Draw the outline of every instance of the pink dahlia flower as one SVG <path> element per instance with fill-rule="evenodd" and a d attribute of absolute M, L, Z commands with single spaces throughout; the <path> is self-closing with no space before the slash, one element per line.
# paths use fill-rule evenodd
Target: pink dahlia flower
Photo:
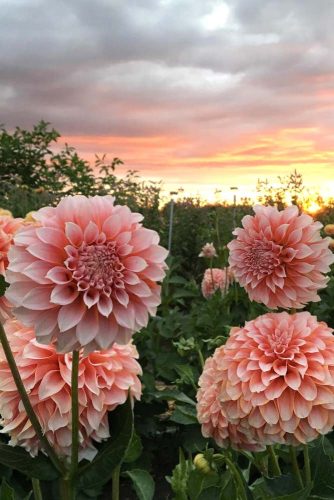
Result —
<path fill-rule="evenodd" d="M 328 238 L 322 239 L 319 229 L 323 226 L 320 222 L 314 222 L 310 216 L 305 214 L 299 215 L 297 206 L 291 206 L 281 211 L 273 207 L 255 206 L 255 216 L 245 216 L 242 221 L 243 228 L 238 228 L 233 232 L 238 237 L 228 244 L 230 252 L 229 262 L 237 280 L 246 290 L 251 300 L 263 303 L 270 308 L 302 308 L 306 303 L 319 301 L 318 290 L 327 286 L 328 278 L 322 273 L 327 273 L 330 269 L 330 264 L 334 263 L 334 257 L 328 247 Z"/>
<path fill-rule="evenodd" d="M 25 325 L 34 327 L 38 341 L 47 344 L 56 339 L 58 351 L 67 352 L 84 346 L 86 352 L 110 347 L 115 341 L 120 344 L 128 342 L 132 334 L 147 325 L 149 314 L 154 315 L 160 300 L 160 286 L 156 283 L 164 277 L 166 250 L 158 245 L 159 239 L 157 232 L 143 228 L 140 222 L 143 216 L 131 212 L 127 206 L 114 205 L 114 200 L 111 196 L 98 197 L 70 196 L 61 200 L 56 208 L 46 207 L 33 214 L 39 224 L 22 228 L 15 237 L 9 256 L 8 279 L 10 286 L 5 296 L 15 305 L 15 316 Z"/>
<path fill-rule="evenodd" d="M 199 257 L 211 258 L 216 257 L 217 257 L 217 253 L 213 243 L 206 243 L 202 248 L 201 253 L 200 251 Z"/>
<path fill-rule="evenodd" d="M 22 219 L 12 217 L 9 211 L 4 210 L 0 209 L 0 274 L 6 278 L 6 271 L 8 264 L 8 252 L 13 240 L 14 234 L 22 224 Z M 11 313 L 11 305 L 7 299 L 3 295 L 0 298 L 0 322 L 2 322 L 9 318 Z"/>
<path fill-rule="evenodd" d="M 226 344 L 215 351 L 214 356 L 207 361 L 199 382 L 200 388 L 198 392 L 198 416 L 204 436 L 212 436 L 221 447 L 230 444 L 234 447 L 249 449 L 253 446 L 264 447 L 265 445 L 278 443 L 295 445 L 306 443 L 331 430 L 334 425 L 334 337 L 331 329 L 324 322 L 319 322 L 306 311 L 292 315 L 283 312 L 265 314 L 248 323 L 242 328 L 233 328 Z"/>
<path fill-rule="evenodd" d="M 15 320 L 10 320 L 4 325 L 19 371 L 33 407 L 41 424 L 43 431 L 51 444 L 59 455 L 66 457 L 71 455 L 71 375 L 72 353 L 59 354 L 53 345 L 45 346 L 37 342 L 33 329 L 24 327 Z M 86 357 L 79 357 L 79 424 L 80 458 L 92 459 L 97 451 L 93 442 L 100 442 L 109 437 L 108 413 L 126 401 L 129 391 L 133 398 L 139 399 L 141 394 L 141 384 L 138 377 L 141 373 L 141 367 L 135 359 L 139 357 L 133 344 L 119 345 L 115 343 L 109 350 L 92 352 Z M 33 455 L 37 454 L 40 444 L 22 405 L 20 396 L 17 390 L 4 354 L 0 350 L 0 409 L 2 432 L 11 435 L 10 444 L 22 446 Z"/>
<path fill-rule="evenodd" d="M 221 269 L 217 268 L 210 268 L 205 271 L 202 282 L 201 287 L 203 296 L 207 299 L 213 295 L 218 289 L 223 293 L 225 293 L 229 287 L 233 279 L 233 276 L 230 268 L 225 268 Z"/>

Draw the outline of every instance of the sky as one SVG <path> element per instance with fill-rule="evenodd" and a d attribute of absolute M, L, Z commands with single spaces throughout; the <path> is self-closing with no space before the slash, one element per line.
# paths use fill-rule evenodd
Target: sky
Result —
<path fill-rule="evenodd" d="M 198 194 L 209 199 L 215 196 L 232 197 L 230 186 L 238 186 L 238 196 L 252 195 L 258 178 L 275 178 L 298 169 L 309 188 L 326 196 L 334 193 L 334 29 L 334 0 L 56 0 L 0 0 L 0 122 L 10 129 L 16 126 L 30 127 L 41 119 L 51 122 L 69 144 L 76 147 L 81 155 L 92 162 L 95 153 L 121 158 L 125 163 L 120 172 L 130 169 L 138 170 L 144 179 L 163 180 L 166 192 L 182 187 L 186 193 Z M 214 195 L 216 189 L 222 193 Z"/>

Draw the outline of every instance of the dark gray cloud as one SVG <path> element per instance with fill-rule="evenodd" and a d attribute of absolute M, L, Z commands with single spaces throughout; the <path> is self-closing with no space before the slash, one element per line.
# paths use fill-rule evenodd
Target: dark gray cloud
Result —
<path fill-rule="evenodd" d="M 139 138 L 162 136 L 172 138 L 177 147 L 166 148 L 165 155 L 172 154 L 180 158 L 221 153 L 243 138 L 245 143 L 254 136 L 276 134 L 282 129 L 304 129 L 317 128 L 317 136 L 328 147 L 333 145 L 334 47 L 334 2 L 329 0 L 165 0 L 60 0 L 0 0 L 0 122 L 8 126 L 30 126 L 42 118 L 50 122 L 66 136 L 111 136 Z"/>

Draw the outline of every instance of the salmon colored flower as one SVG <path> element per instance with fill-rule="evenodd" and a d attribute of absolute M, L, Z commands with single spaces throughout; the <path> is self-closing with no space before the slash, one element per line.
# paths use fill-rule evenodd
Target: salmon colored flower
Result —
<path fill-rule="evenodd" d="M 204 436 L 212 436 L 222 447 L 230 444 L 236 448 L 249 448 L 247 442 L 252 446 L 255 442 L 260 447 L 277 443 L 297 445 L 301 443 L 306 443 L 331 430 L 334 425 L 334 337 L 331 329 L 324 322 L 319 322 L 306 311 L 292 315 L 283 312 L 265 314 L 248 323 L 242 328 L 233 328 L 226 344 L 215 351 L 213 358 L 207 360 L 199 383 L 198 400 L 198 416 Z"/>
<path fill-rule="evenodd" d="M 211 258 L 216 257 L 217 257 L 217 253 L 213 243 L 206 243 L 202 248 L 201 253 L 200 251 L 199 257 Z"/>
<path fill-rule="evenodd" d="M 243 228 L 238 228 L 233 232 L 237 237 L 228 246 L 230 253 L 229 262 L 237 280 L 246 290 L 251 300 L 263 303 L 270 308 L 301 308 L 309 302 L 315 302 L 320 300 L 317 291 L 326 287 L 328 279 L 324 274 L 330 270 L 330 266 L 334 261 L 334 257 L 328 247 L 328 238 L 322 238 L 319 231 L 322 226 L 321 222 L 315 222 L 309 215 L 303 214 L 299 215 L 297 206 L 291 206 L 281 211 L 274 207 L 268 206 L 255 206 L 255 216 L 245 216 L 242 221 Z"/>
<path fill-rule="evenodd" d="M 142 227 L 140 223 L 143 217 L 124 206 L 114 205 L 114 199 L 110 196 L 98 197 L 70 196 L 61 200 L 58 206 L 43 208 L 33 214 L 39 226 L 31 225 L 21 229 L 16 236 L 9 255 L 8 279 L 10 286 L 5 296 L 15 305 L 14 315 L 25 325 L 34 327 L 38 341 L 47 345 L 55 339 L 59 352 L 67 352 L 84 346 L 86 352 L 110 347 L 115 341 L 120 344 L 128 342 L 132 334 L 147 325 L 149 314 L 154 315 L 160 300 L 160 286 L 156 283 L 164 277 L 166 250 L 158 245 L 159 239 L 157 232 Z"/>
<path fill-rule="evenodd" d="M 225 293 L 229 287 L 233 279 L 233 276 L 230 268 L 221 268 L 223 269 L 215 268 L 210 268 L 205 271 L 202 282 L 201 287 L 203 296 L 207 299 L 213 295 L 218 289 L 223 293 Z"/>
<path fill-rule="evenodd" d="M 58 454 L 68 458 L 71 453 L 71 377 L 72 353 L 59 354 L 53 345 L 45 346 L 37 342 L 33 329 L 24 327 L 15 320 L 10 320 L 5 323 L 5 330 L 21 376 L 31 403 L 47 438 Z M 108 413 L 126 401 L 129 390 L 132 398 L 139 399 L 141 394 L 141 384 L 138 377 L 141 373 L 141 367 L 135 359 L 139 357 L 133 344 L 123 345 L 114 344 L 110 350 L 92 352 L 86 357 L 80 356 L 78 381 L 80 458 L 91 460 L 97 452 L 93 442 L 100 442 L 109 437 Z M 0 350 L 0 409 L 2 432 L 11 436 L 10 444 L 22 446 L 34 456 L 39 451 L 40 443 L 22 405 L 20 396 L 17 390 L 4 354 Z"/>
<path fill-rule="evenodd" d="M 0 209 L 0 274 L 6 278 L 6 271 L 8 264 L 8 252 L 13 240 L 14 234 L 22 224 L 22 219 L 17 218 L 13 218 L 11 214 L 8 210 Z M 11 313 L 11 305 L 7 299 L 3 295 L 0 298 L 0 322 L 2 322 L 9 318 Z"/>

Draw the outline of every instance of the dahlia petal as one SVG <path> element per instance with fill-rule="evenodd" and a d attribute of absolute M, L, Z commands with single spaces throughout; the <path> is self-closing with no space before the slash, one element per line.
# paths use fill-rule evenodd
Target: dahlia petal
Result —
<path fill-rule="evenodd" d="M 138 272 L 142 271 L 147 267 L 147 263 L 146 262 L 143 258 L 136 256 L 130 256 L 132 257 L 128 257 L 123 261 L 125 268 L 129 271 Z"/>
<path fill-rule="evenodd" d="M 113 307 L 113 303 L 109 296 L 108 298 L 106 295 L 102 294 L 97 304 L 97 307 L 99 311 L 103 316 L 107 317 L 111 314 Z"/>
<path fill-rule="evenodd" d="M 41 401 L 48 398 L 61 390 L 65 386 L 65 381 L 60 377 L 58 371 L 54 370 L 45 375 L 39 387 L 38 391 L 38 395 Z"/>
<path fill-rule="evenodd" d="M 96 307 L 88 310 L 83 318 L 77 326 L 76 330 L 76 334 L 77 338 L 81 345 L 85 345 L 89 343 L 96 335 L 98 331 L 99 327 L 99 319 Z"/>
<path fill-rule="evenodd" d="M 97 240 L 97 239 L 99 235 L 99 231 L 98 227 L 94 222 L 90 221 L 87 227 L 85 228 L 83 238 L 86 244 L 90 244 Z"/>
<path fill-rule="evenodd" d="M 112 239 L 116 237 L 118 235 L 122 228 L 122 220 L 120 216 L 116 214 L 113 214 L 105 220 L 102 227 L 102 231 L 106 234 L 107 238 L 108 239 Z"/>
<path fill-rule="evenodd" d="M 72 328 L 78 324 L 81 320 L 86 311 L 84 304 L 78 297 L 75 301 L 70 304 L 60 307 L 57 319 L 60 331 L 63 332 Z"/>
<path fill-rule="evenodd" d="M 129 296 L 125 290 L 121 289 L 116 289 L 115 292 L 115 297 L 120 304 L 126 308 L 129 303 Z M 132 289 L 131 290 L 132 292 Z"/>
<path fill-rule="evenodd" d="M 27 247 L 27 251 L 33 256 L 39 259 L 49 262 L 53 264 L 57 264 L 61 263 L 62 255 L 59 249 L 52 245 L 40 242 L 32 244 Z"/>
<path fill-rule="evenodd" d="M 40 286 L 42 287 L 36 287 L 30 290 L 24 297 L 22 301 L 22 305 L 27 308 L 30 308 L 34 310 L 42 310 L 49 309 L 54 306 L 50 303 L 50 293 L 52 288 L 48 287 L 48 288 Z"/>
<path fill-rule="evenodd" d="M 62 285 L 60 284 L 55 286 L 52 290 L 50 300 L 53 304 L 60 305 L 64 305 L 71 304 L 77 297 L 79 292 L 78 292 L 72 284 L 68 284 Z"/>
<path fill-rule="evenodd" d="M 29 277 L 32 280 L 40 284 L 50 284 L 50 279 L 48 279 L 47 275 L 49 271 L 51 266 L 50 263 L 41 261 L 35 261 L 27 267 L 26 267 L 24 271 L 25 275 Z"/>
<path fill-rule="evenodd" d="M 87 290 L 86 290 L 83 296 L 83 298 L 85 305 L 89 308 L 90 308 L 94 305 L 97 304 L 100 298 L 100 294 L 98 290 L 94 289 L 89 289 Z"/>
<path fill-rule="evenodd" d="M 276 424 L 279 420 L 279 414 L 276 406 L 274 402 L 273 401 L 269 401 L 268 403 L 259 407 L 260 412 L 264 419 L 267 423 L 272 425 Z"/>
<path fill-rule="evenodd" d="M 36 234 L 40 240 L 44 243 L 52 245 L 62 250 L 63 250 L 67 242 L 64 233 L 60 229 L 49 227 L 37 227 L 36 230 Z"/>
<path fill-rule="evenodd" d="M 71 245 L 75 247 L 79 247 L 83 241 L 84 237 L 83 231 L 79 225 L 73 222 L 66 222 L 65 227 L 65 234 L 67 238 Z"/>
<path fill-rule="evenodd" d="M 57 267 L 53 267 L 47 272 L 46 277 L 50 280 L 57 284 L 61 284 L 60 285 L 69 283 L 71 280 L 71 273 L 65 267 L 59 266 L 55 266 Z"/>

